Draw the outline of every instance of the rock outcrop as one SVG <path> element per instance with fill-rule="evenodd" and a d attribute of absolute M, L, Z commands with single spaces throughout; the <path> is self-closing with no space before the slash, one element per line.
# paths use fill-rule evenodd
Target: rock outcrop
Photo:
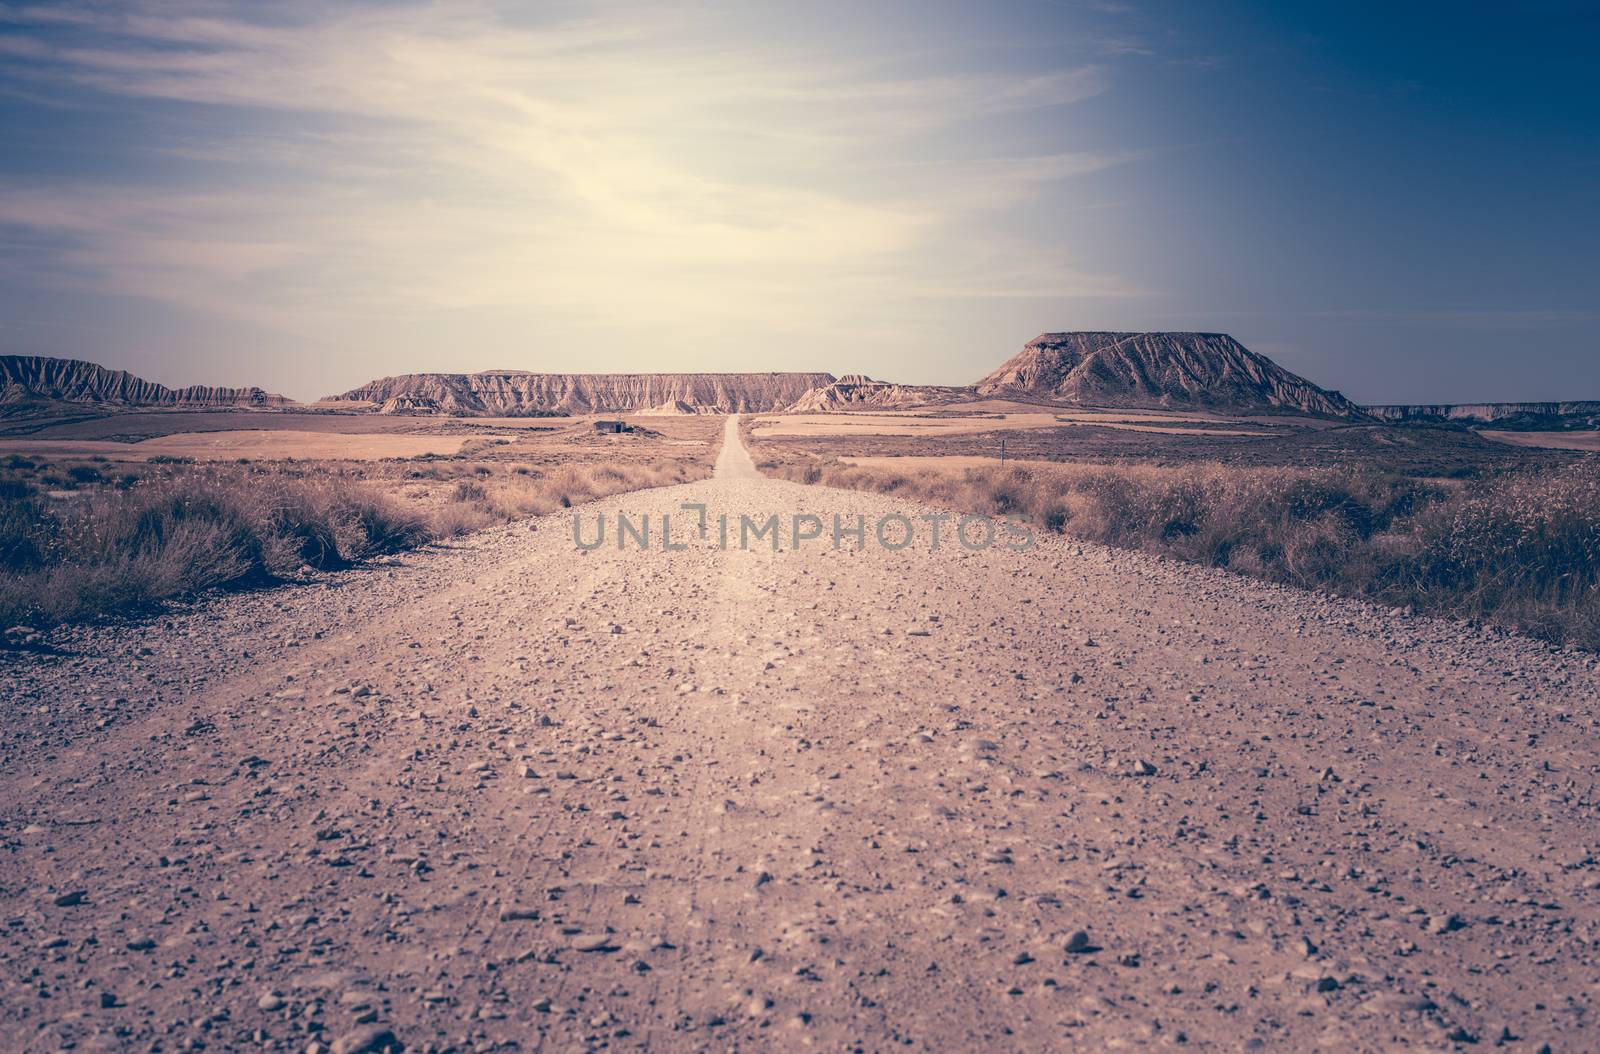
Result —
<path fill-rule="evenodd" d="M 1225 412 L 1296 412 L 1335 417 L 1360 418 L 1363 411 L 1337 392 L 1325 390 L 1249 350 L 1226 334 L 1182 332 L 1066 332 L 1043 334 L 1026 345 L 1023 351 L 977 383 L 976 392 L 983 397 L 1030 398 L 1092 406 L 1214 409 Z"/>
<path fill-rule="evenodd" d="M 972 398 L 975 393 L 971 387 L 956 387 L 917 385 L 904 385 L 874 380 L 862 374 L 846 374 L 829 384 L 811 389 L 787 409 L 791 412 L 820 412 L 879 408 L 890 409 L 930 405 Z"/>
<path fill-rule="evenodd" d="M 343 402 L 366 403 L 386 413 L 435 413 L 474 416 L 516 416 L 544 413 L 572 414 L 650 410 L 667 413 L 728 413 L 783 411 L 811 389 L 833 384 L 834 376 L 824 373 L 701 373 L 573 374 L 499 370 L 468 374 L 410 374 L 380 379 L 331 399 Z"/>
<path fill-rule="evenodd" d="M 52 403 L 83 404 L 117 407 L 232 408 L 268 408 L 292 405 L 291 400 L 255 387 L 239 388 L 196 386 L 174 389 L 136 377 L 126 371 L 112 370 L 86 361 L 38 356 L 0 355 L 0 413 L 17 412 Z"/>
<path fill-rule="evenodd" d="M 1470 425 L 1490 425 L 1509 430 L 1560 430 L 1600 428 L 1600 401 L 1402 405 L 1377 405 L 1362 408 L 1370 415 L 1380 420 L 1398 423 L 1456 423 Z"/>

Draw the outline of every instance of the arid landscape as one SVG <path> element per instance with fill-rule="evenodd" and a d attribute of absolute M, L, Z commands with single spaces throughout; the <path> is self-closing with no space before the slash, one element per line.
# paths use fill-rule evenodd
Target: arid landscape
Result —
<path fill-rule="evenodd" d="M 1474 5 L 1055 0 L 645 3 L 638 0 L 54 0 L 0 5 L 0 1054 L 1096 1054 L 1107 1051 L 1594 1054 L 1600 1046 L 1600 72 L 1594 0 Z"/>
<path fill-rule="evenodd" d="M 0 841 L 6 851 L 0 1017 L 17 1050 L 618 1050 L 1591 1049 L 1600 1030 L 1600 869 L 1594 858 L 1600 471 L 1580 422 L 1563 424 L 1560 448 L 1498 419 L 1389 421 L 1229 350 L 1209 382 L 1085 403 L 1039 353 L 1080 355 L 1084 340 L 1054 334 L 1027 347 L 994 390 L 917 388 L 827 377 L 404 377 L 320 403 L 250 407 L 206 391 L 177 406 L 150 386 L 52 366 L 49 384 L 13 382 L 1 424 L 6 618 Z M 970 544 L 961 514 L 1026 518 L 1029 545 Z M 1147 334 L 1133 375 L 1152 377 L 1188 340 Z M 775 534 L 716 528 L 778 517 Z"/>

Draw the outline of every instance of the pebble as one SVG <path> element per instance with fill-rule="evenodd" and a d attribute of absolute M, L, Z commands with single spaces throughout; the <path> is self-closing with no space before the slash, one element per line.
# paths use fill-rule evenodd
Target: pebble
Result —
<path fill-rule="evenodd" d="M 350 1030 L 333 1042 L 332 1054 L 379 1054 L 386 1050 L 397 1051 L 403 1049 L 396 1036 L 389 1027 L 378 1025 L 371 1025 Z"/>
<path fill-rule="evenodd" d="M 1361 1004 L 1361 1013 L 1376 1017 L 1397 1017 L 1402 1014 L 1420 1014 L 1435 1009 L 1433 1001 L 1425 996 L 1407 995 L 1402 992 L 1381 992 Z"/>
<path fill-rule="evenodd" d="M 1074 954 L 1088 952 L 1093 946 L 1090 937 L 1086 930 L 1080 929 L 1072 933 L 1067 939 L 1064 948 L 1067 953 Z"/>
<path fill-rule="evenodd" d="M 1424 924 L 1425 931 L 1430 934 L 1444 934 L 1464 928 L 1466 924 L 1458 915 L 1442 913 L 1429 916 Z"/>

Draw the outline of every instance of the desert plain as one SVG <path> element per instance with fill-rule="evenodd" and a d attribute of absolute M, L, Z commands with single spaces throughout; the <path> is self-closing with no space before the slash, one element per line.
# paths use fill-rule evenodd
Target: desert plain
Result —
<path fill-rule="evenodd" d="M 1329 441 L 1323 424 L 1270 420 L 1223 425 L 1202 415 L 1114 414 L 1093 430 L 1034 408 L 1020 428 L 993 406 L 892 419 L 628 416 L 640 433 L 600 435 L 588 420 L 446 421 L 378 417 L 307 441 L 300 454 L 427 506 L 466 478 L 509 479 L 565 459 L 682 458 L 689 481 L 602 497 L 269 588 L 205 595 L 146 618 L 65 626 L 4 657 L 0 1014 L 9 1050 L 623 1050 L 1594 1049 L 1600 873 L 1594 854 L 1597 658 L 1498 628 L 1346 599 L 1040 530 L 1029 550 L 811 542 L 726 547 L 688 532 L 683 551 L 574 545 L 600 518 L 811 513 L 825 520 L 940 514 L 915 499 L 766 478 L 758 468 L 801 455 L 854 458 L 997 457 L 994 422 L 1035 458 L 1098 435 L 1110 460 L 1132 440 L 1159 452 L 1212 442 L 1259 461 Z M 194 456 L 272 458 L 308 432 L 293 421 L 242 446 L 238 427 L 121 438 L 128 463 L 161 440 Z M 1515 459 L 1543 453 L 1455 434 L 1441 441 Z M 33 458 L 21 444 L 104 442 L 86 436 L 8 438 L 4 453 Z M 402 438 L 425 453 L 395 460 Z"/>

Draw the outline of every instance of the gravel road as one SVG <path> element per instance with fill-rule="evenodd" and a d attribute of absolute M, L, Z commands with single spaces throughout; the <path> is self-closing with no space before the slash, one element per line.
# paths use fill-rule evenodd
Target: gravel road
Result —
<path fill-rule="evenodd" d="M 718 515 L 814 513 L 821 520 L 928 512 L 900 501 L 758 478 L 731 425 L 716 479 L 613 498 L 578 509 L 588 541 L 600 514 L 669 515 L 681 550 L 575 546 L 571 513 L 517 524 L 312 584 L 212 600 L 139 626 L 65 632 L 58 654 L 0 656 L 0 1049 L 33 1050 L 554 1050 L 1096 1050 L 1175 1046 L 1193 1050 L 1600 1049 L 1597 673 L 1593 656 L 1052 537 L 1025 551 L 917 542 L 902 550 L 820 541 L 718 545 Z"/>

